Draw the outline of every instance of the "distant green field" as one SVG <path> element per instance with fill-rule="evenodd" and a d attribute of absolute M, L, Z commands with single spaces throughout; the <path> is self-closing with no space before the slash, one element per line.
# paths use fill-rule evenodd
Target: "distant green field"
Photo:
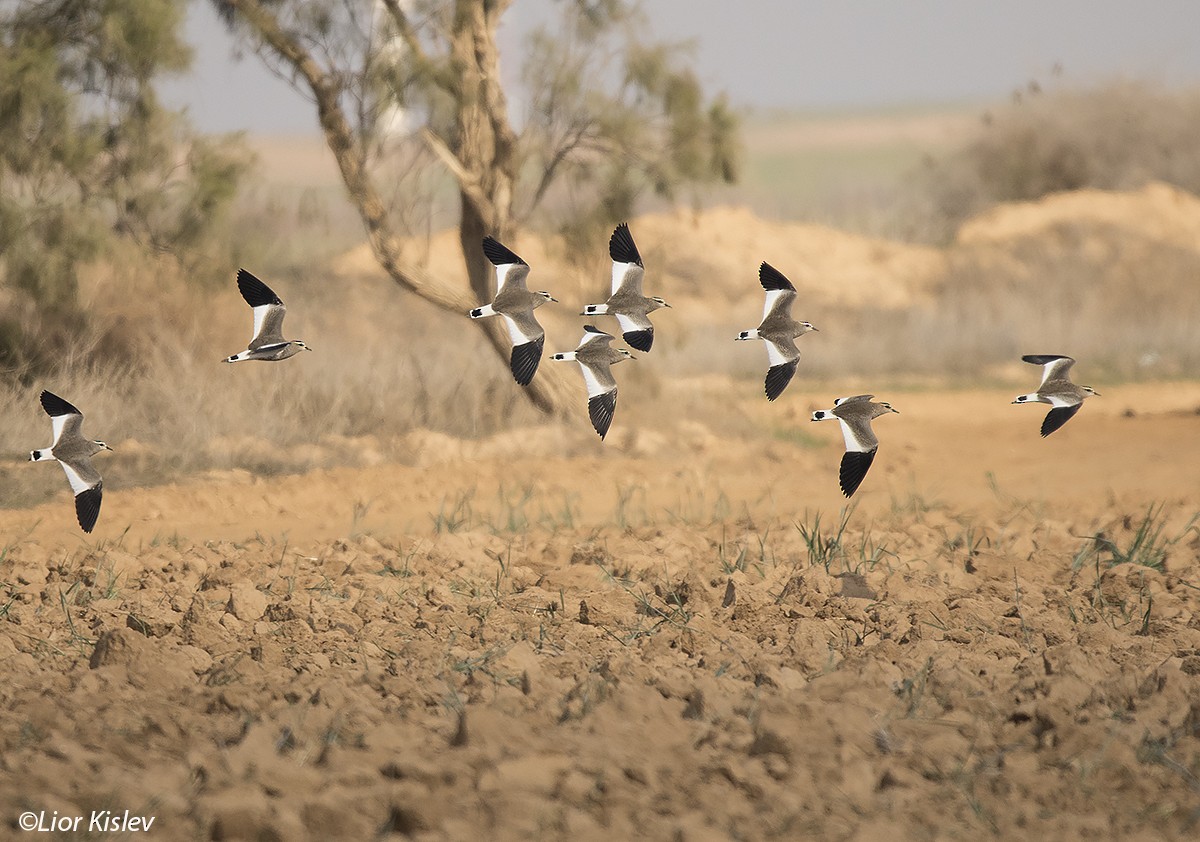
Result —
<path fill-rule="evenodd" d="M 824 219 L 838 221 L 857 206 L 896 193 L 927 158 L 943 154 L 965 138 L 981 110 L 974 106 L 948 106 L 936 109 L 893 109 L 875 112 L 817 113 L 778 113 L 746 116 L 743 125 L 744 155 L 740 183 L 713 196 L 717 201 L 745 203 L 761 216 L 786 219 Z"/>
<path fill-rule="evenodd" d="M 745 115 L 742 126 L 743 156 L 739 182 L 731 186 L 698 188 L 692 202 L 701 206 L 729 204 L 745 205 L 764 218 L 823 222 L 853 230 L 880 230 L 871 217 L 887 214 L 892 200 L 925 158 L 943 155 L 964 139 L 983 109 L 978 104 L 845 112 L 768 112 Z M 361 241 L 361 222 L 344 197 L 344 190 L 323 140 L 315 136 L 298 138 L 252 137 L 250 145 L 258 155 L 255 182 L 244 190 L 239 206 L 244 217 L 276 229 L 258 237 L 251 251 L 271 261 L 287 265 L 317 263 Z M 438 230 L 456 224 L 457 195 L 450 178 L 424 182 L 425 204 L 421 206 L 433 217 L 417 229 Z M 662 202 L 645 195 L 637 210 L 643 212 L 661 209 Z M 297 237 L 299 231 L 313 232 L 313 237 Z"/>

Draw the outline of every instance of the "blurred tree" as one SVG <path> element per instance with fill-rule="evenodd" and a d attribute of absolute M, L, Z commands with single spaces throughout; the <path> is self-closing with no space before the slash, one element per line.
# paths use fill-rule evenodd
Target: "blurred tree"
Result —
<path fill-rule="evenodd" d="M 0 8 L 0 304 L 0 370 L 25 376 L 70 349 L 86 321 L 77 301 L 76 271 L 81 264 L 98 257 L 118 239 L 132 240 L 153 251 L 175 253 L 187 265 L 231 200 L 246 157 L 227 143 L 191 137 L 182 118 L 160 105 L 152 85 L 157 75 L 186 69 L 191 53 L 180 37 L 184 6 L 172 0 L 17 0 Z"/>
<path fill-rule="evenodd" d="M 1193 89 L 1172 90 L 1143 82 L 1117 81 L 1081 89 L 1031 83 L 1015 92 L 1011 103 L 986 111 L 971 140 L 940 159 L 928 161 L 913 192 L 932 206 L 924 213 L 909 214 L 909 219 L 920 219 L 928 231 L 922 238 L 947 243 L 963 222 L 997 203 L 1035 200 L 1051 193 L 1082 189 L 1131 190 L 1158 179 L 1200 194 L 1200 147 L 1194 142 L 1200 123 L 1200 92 Z"/>
<path fill-rule="evenodd" d="M 530 112 L 519 129 L 512 123 L 501 78 L 497 26 L 512 0 L 211 0 L 232 30 L 241 34 L 267 64 L 310 97 L 350 197 L 361 216 L 376 259 L 398 285 L 458 314 L 490 298 L 492 271 L 479 246 L 485 233 L 506 241 L 538 211 L 553 213 L 563 231 L 591 218 L 609 225 L 629 215 L 643 189 L 671 198 L 683 185 L 735 178 L 736 121 L 724 100 L 707 101 L 695 76 L 682 64 L 679 47 L 643 41 L 634 9 L 626 0 L 561 0 L 557 31 L 543 28 L 530 40 L 523 73 Z M 471 297 L 423 270 L 418 259 L 404 253 L 400 236 L 413 233 L 423 220 L 411 210 L 422 177 L 428 185 L 431 160 L 452 180 L 458 199 L 458 229 Z M 529 397 L 545 412 L 558 412 L 576 404 L 576 384 L 565 385 L 563 372 L 543 367 L 528 389 Z M 505 361 L 508 357 L 507 334 L 494 319 L 477 322 Z M 385 204 L 382 183 L 401 201 Z M 407 178 L 412 190 L 395 187 Z"/>

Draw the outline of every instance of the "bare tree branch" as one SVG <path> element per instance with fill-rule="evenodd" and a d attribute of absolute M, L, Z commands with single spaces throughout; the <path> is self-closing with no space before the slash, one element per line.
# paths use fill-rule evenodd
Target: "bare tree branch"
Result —
<path fill-rule="evenodd" d="M 260 38 L 302 78 L 315 99 L 320 125 L 340 170 L 344 184 L 363 221 L 370 245 L 379 264 L 396 283 L 445 309 L 462 315 L 478 301 L 433 279 L 427 273 L 403 260 L 401 242 L 394 234 L 385 206 L 365 167 L 358 139 L 340 103 L 344 88 L 338 77 L 324 69 L 297 37 L 284 29 L 273 13 L 256 0 L 220 0 L 226 8 L 241 15 Z M 478 300 L 487 290 L 489 268 L 478 246 L 483 235 L 506 227 L 509 213 L 507 203 L 501 208 L 489 197 L 488 188 L 503 198 L 507 194 L 484 181 L 489 172 L 488 149 L 477 150 L 469 163 L 465 162 L 430 132 L 426 143 L 449 166 L 461 185 L 463 202 L 460 238 L 471 284 Z M 541 374 L 524 391 L 537 407 L 548 414 L 564 414 L 573 402 L 573 391 L 566 383 L 565 375 L 553 370 Z M 511 346 L 504 328 L 491 319 L 478 322 L 494 349 L 507 362 Z M 475 54 L 485 63 L 494 59 L 494 40 L 491 54 L 482 49 Z M 488 32 L 470 31 L 486 41 Z M 486 69 L 478 76 L 488 77 Z"/>
<path fill-rule="evenodd" d="M 306 82 L 317 106 L 319 120 L 328 145 L 336 160 L 344 182 L 363 220 L 371 247 L 380 264 L 396 282 L 423 297 L 448 309 L 463 312 L 474 304 L 469 297 L 434 281 L 422 271 L 403 262 L 400 243 L 389 231 L 385 208 L 358 155 L 354 134 L 340 104 L 340 87 L 325 71 L 295 37 L 281 28 L 276 18 L 256 0 L 225 0 L 227 5 L 239 12 L 275 53 L 285 59 Z"/>
<path fill-rule="evenodd" d="M 422 127 L 420 133 L 427 146 L 446 167 L 457 180 L 460 188 L 478 207 L 485 218 L 494 217 L 496 212 L 491 200 L 485 193 L 478 177 L 468 170 L 442 139 L 427 127 Z"/>
<path fill-rule="evenodd" d="M 583 147 L 594 124 L 587 119 L 573 127 L 556 147 L 543 167 L 537 184 L 528 205 L 520 216 L 525 220 L 536 211 L 548 190 L 554 182 L 560 166 L 577 150 Z"/>
<path fill-rule="evenodd" d="M 677 48 L 643 41 L 629 4 L 621 0 L 570 0 L 560 3 L 562 30 L 543 29 L 531 41 L 525 74 L 532 84 L 531 113 L 520 135 L 512 126 L 499 70 L 498 25 L 511 0 L 443 0 L 428 4 L 430 19 L 417 19 L 403 0 L 384 0 L 382 13 L 366 16 L 363 0 L 341 0 L 342 10 L 327 0 L 213 0 L 229 22 L 239 18 L 262 40 L 258 52 L 279 69 L 290 68 L 294 84 L 311 92 L 325 137 L 363 222 L 376 259 L 397 283 L 440 305 L 459 312 L 491 297 L 495 272 L 479 248 L 485 235 L 507 240 L 520 221 L 544 204 L 556 184 L 564 184 L 570 210 L 553 221 L 567 237 L 608 225 L 631 212 L 638 193 L 647 187 L 670 199 L 678 185 L 711 182 L 715 173 L 730 172 L 732 120 L 727 110 L 707 105 L 693 73 L 676 62 Z M 386 148 L 390 156 L 402 149 L 438 161 L 458 186 L 458 238 L 473 299 L 428 277 L 402 256 L 396 218 L 388 213 L 377 188 L 367 164 Z M 427 107 L 420 133 L 402 142 L 374 136 L 381 109 L 391 104 L 388 88 L 397 105 Z M 556 369 L 542 371 L 527 391 L 538 406 L 552 412 L 574 404 Z M 495 348 L 507 359 L 508 339 L 486 321 L 481 324 Z"/>
<path fill-rule="evenodd" d="M 443 92 L 455 98 L 460 91 L 458 79 L 443 57 L 430 54 L 421 39 L 420 33 L 410 16 L 401 6 L 398 0 L 382 0 L 418 71 L 432 82 Z"/>

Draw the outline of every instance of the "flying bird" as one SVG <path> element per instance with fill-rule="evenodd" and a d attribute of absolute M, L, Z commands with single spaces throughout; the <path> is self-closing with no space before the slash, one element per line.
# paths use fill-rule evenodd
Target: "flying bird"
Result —
<path fill-rule="evenodd" d="M 616 317 L 626 343 L 637 350 L 650 352 L 654 337 L 653 326 L 647 315 L 658 309 L 672 306 L 661 298 L 645 296 L 642 291 L 644 266 L 627 224 L 622 222 L 614 231 L 610 239 L 609 251 L 612 262 L 612 293 L 604 304 L 586 305 L 580 315 L 610 315 Z"/>
<path fill-rule="evenodd" d="M 313 350 L 301 340 L 285 340 L 282 335 L 282 325 L 286 310 L 284 303 L 267 285 L 245 269 L 239 269 L 237 280 L 239 291 L 252 309 L 254 321 L 252 338 L 246 350 L 225 358 L 223 362 L 232 363 L 248 360 L 279 361 L 290 357 L 304 350 Z"/>
<path fill-rule="evenodd" d="M 819 330 L 810 323 L 793 320 L 791 316 L 791 308 L 796 296 L 795 288 L 785 276 L 769 264 L 764 262 L 760 265 L 759 274 L 760 282 L 766 294 L 763 318 L 758 328 L 739 332 L 737 340 L 761 339 L 765 341 L 768 353 L 769 368 L 764 381 L 764 389 L 768 400 L 774 401 L 784 390 L 794 375 L 800 355 L 794 339 L 808 332 Z"/>
<path fill-rule="evenodd" d="M 1073 358 L 1062 355 L 1024 355 L 1022 361 L 1043 367 L 1042 381 L 1035 392 L 1019 396 L 1011 402 L 1015 404 L 1036 402 L 1049 404 L 1053 407 L 1045 417 L 1041 427 L 1041 436 L 1046 437 L 1061 427 L 1079 411 L 1084 400 L 1090 396 L 1100 396 L 1091 387 L 1077 385 L 1070 380 L 1068 373 L 1075 362 Z"/>
<path fill-rule="evenodd" d="M 627 350 L 611 348 L 613 336 L 587 324 L 584 335 L 575 351 L 553 354 L 550 359 L 557 361 L 576 361 L 579 365 L 587 387 L 589 415 L 594 428 L 603 440 L 614 416 L 617 395 L 617 384 L 610 371 L 611 365 L 633 357 Z"/>
<path fill-rule="evenodd" d="M 517 384 L 524 386 L 530 383 L 539 365 L 546 335 L 532 312 L 538 307 L 548 302 L 558 302 L 547 291 L 530 292 L 525 285 L 530 268 L 525 261 L 489 235 L 482 240 L 483 252 L 496 268 L 497 290 L 493 303 L 469 310 L 469 316 L 474 319 L 497 315 L 502 316 L 513 346 L 509 363 Z"/>
<path fill-rule="evenodd" d="M 878 448 L 878 440 L 871 427 L 872 419 L 891 412 L 899 413 L 887 402 L 874 403 L 871 399 L 875 396 L 867 394 L 836 399 L 833 409 L 814 411 L 811 421 L 836 419 L 840 422 L 845 442 L 846 450 L 841 462 L 839 474 L 839 484 L 845 497 L 850 498 L 858 488 L 872 463 Z"/>
<path fill-rule="evenodd" d="M 54 442 L 50 447 L 31 451 L 30 461 L 57 461 L 62 465 L 74 493 L 77 519 L 84 532 L 91 533 L 97 520 L 102 501 L 102 478 L 92 464 L 91 457 L 104 450 L 113 450 L 105 442 L 85 439 L 81 433 L 83 414 L 70 403 L 49 391 L 42 391 L 40 398 L 41 404 L 51 419 Z"/>

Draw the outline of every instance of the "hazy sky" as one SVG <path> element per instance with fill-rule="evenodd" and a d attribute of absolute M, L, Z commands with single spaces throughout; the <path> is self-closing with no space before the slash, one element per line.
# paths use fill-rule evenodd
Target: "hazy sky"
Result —
<path fill-rule="evenodd" d="M 1123 0 L 826 0 L 819 2 L 760 0 L 644 0 L 643 8 L 658 39 L 693 40 L 696 71 L 712 91 L 725 90 L 736 105 L 792 109 L 840 109 L 1000 98 L 1034 78 L 1046 85 L 1056 62 L 1062 66 L 1066 84 L 1085 84 L 1117 77 L 1147 79 L 1170 85 L 1200 84 L 1200 2 L 1189 0 L 1130 2 Z M 235 61 L 232 40 L 205 1 L 190 3 L 187 33 L 196 51 L 192 73 L 162 86 L 163 95 L 171 105 L 187 105 L 195 125 L 204 130 L 284 134 L 317 132 L 314 109 L 285 83 L 267 72 L 253 53 Z M 504 20 L 501 35 L 506 74 L 518 70 L 521 36 L 554 10 L 555 0 L 516 0 Z"/>

